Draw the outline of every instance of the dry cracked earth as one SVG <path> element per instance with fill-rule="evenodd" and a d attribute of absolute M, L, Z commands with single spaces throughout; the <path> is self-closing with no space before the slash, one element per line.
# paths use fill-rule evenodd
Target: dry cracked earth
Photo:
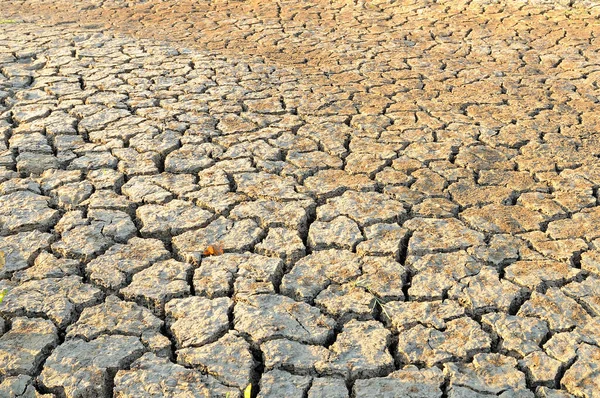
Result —
<path fill-rule="evenodd" d="M 8 291 L 0 307 L 0 397 L 239 397 L 250 383 L 253 397 L 544 398 L 600 398 L 600 8 L 592 2 L 458 1 L 354 1 L 344 0 L 244 1 L 88 0 L 78 1 L 2 0 L 0 11 L 0 249 L 7 259 L 0 271 L 0 289 Z M 202 255 L 209 246 L 226 251 L 218 256 Z"/>

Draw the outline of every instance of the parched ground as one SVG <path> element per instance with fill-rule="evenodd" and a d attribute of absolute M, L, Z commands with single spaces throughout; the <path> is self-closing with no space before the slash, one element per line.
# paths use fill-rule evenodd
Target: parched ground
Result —
<path fill-rule="evenodd" d="M 0 248 L 7 262 L 0 269 L 0 289 L 8 291 L 0 307 L 0 397 L 118 398 L 159 397 L 237 397 L 251 383 L 253 397 L 288 398 L 533 398 L 600 397 L 600 11 L 597 2 L 373 0 L 215 1 L 185 0 L 0 1 Z"/>

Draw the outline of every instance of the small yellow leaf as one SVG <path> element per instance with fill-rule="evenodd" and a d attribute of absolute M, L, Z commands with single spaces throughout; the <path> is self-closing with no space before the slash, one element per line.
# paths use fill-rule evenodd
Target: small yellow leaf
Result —
<path fill-rule="evenodd" d="M 245 388 L 244 393 L 244 398 L 251 398 L 252 388 L 252 384 L 250 384 Z"/>
<path fill-rule="evenodd" d="M 3 290 L 1 291 L 0 292 L 0 304 L 2 303 L 3 299 L 7 292 L 7 290 Z"/>
<path fill-rule="evenodd" d="M 0 267 L 4 267 L 5 265 L 5 255 L 3 251 L 0 251 Z"/>

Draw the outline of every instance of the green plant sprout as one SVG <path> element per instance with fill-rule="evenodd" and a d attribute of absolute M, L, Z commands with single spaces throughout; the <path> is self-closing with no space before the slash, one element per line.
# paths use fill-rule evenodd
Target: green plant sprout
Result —
<path fill-rule="evenodd" d="M 244 390 L 243 395 L 244 393 L 244 398 L 251 398 L 252 392 L 252 384 L 249 384 Z M 231 396 L 230 392 L 227 392 L 226 397 L 227 398 L 231 398 Z"/>
<path fill-rule="evenodd" d="M 372 309 L 371 307 L 372 312 L 378 304 L 384 314 L 391 322 L 391 317 L 387 310 L 387 304 L 384 300 L 380 298 L 378 294 L 373 291 L 370 286 L 366 280 L 362 279 L 363 280 L 357 280 L 354 282 L 354 286 L 363 289 L 373 296 L 374 299 Z"/>

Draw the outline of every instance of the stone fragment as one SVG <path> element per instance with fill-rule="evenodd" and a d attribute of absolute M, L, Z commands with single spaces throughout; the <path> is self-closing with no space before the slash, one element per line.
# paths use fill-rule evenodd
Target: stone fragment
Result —
<path fill-rule="evenodd" d="M 146 268 L 158 261 L 169 259 L 170 254 L 165 248 L 161 241 L 154 239 L 145 239 L 134 237 L 129 240 L 126 244 L 117 244 L 108 249 L 105 253 L 88 263 L 86 267 L 86 272 L 93 282 L 107 289 L 115 291 L 129 283 L 133 274 Z"/>
<path fill-rule="evenodd" d="M 380 376 L 392 370 L 394 366 L 394 361 L 388 350 L 388 344 L 392 334 L 377 321 L 362 321 L 352 320 L 345 324 L 342 331 L 338 336 L 334 344 L 330 347 L 331 355 L 326 361 L 317 362 L 315 365 L 317 372 L 326 375 L 338 375 L 353 380 L 357 378 L 363 378 Z"/>
<path fill-rule="evenodd" d="M 490 313 L 482 316 L 481 320 L 484 326 L 490 329 L 493 338 L 497 345 L 498 351 L 503 354 L 512 356 L 523 357 L 540 350 L 540 345 L 549 332 L 546 322 L 535 318 L 528 318 L 500 313 Z"/>
<path fill-rule="evenodd" d="M 175 298 L 183 297 L 190 294 L 190 287 L 187 281 L 192 272 L 192 268 L 191 264 L 183 263 L 172 259 L 159 262 L 137 273 L 133 277 L 130 285 L 120 290 L 122 295 L 126 298 L 133 300 L 153 311 L 158 316 L 163 316 L 165 304 L 170 300 Z"/>
<path fill-rule="evenodd" d="M 305 397 L 311 385 L 312 378 L 309 376 L 304 376 L 294 375 L 281 370 L 272 370 L 262 375 L 260 383 L 260 391 L 257 397 L 260 398 L 276 398 L 280 397 L 299 398 Z"/>
<path fill-rule="evenodd" d="M 229 386 L 234 386 L 242 390 L 251 382 L 256 364 L 251 352 L 249 344 L 235 332 L 233 331 L 225 335 L 215 342 L 199 347 L 193 347 L 183 348 L 177 351 L 177 358 L 178 362 L 186 366 L 197 368 L 203 372 L 214 377 L 222 383 Z"/>
<path fill-rule="evenodd" d="M 106 298 L 105 302 L 93 307 L 85 308 L 81 314 L 78 321 L 68 327 L 66 335 L 67 339 L 82 338 L 88 341 L 92 340 L 102 335 L 123 335 L 139 337 L 142 343 L 157 355 L 169 357 L 171 353 L 170 343 L 169 339 L 161 334 L 160 330 L 163 325 L 162 321 L 153 315 L 151 311 L 134 303 L 120 300 L 117 296 L 111 295 Z"/>
<path fill-rule="evenodd" d="M 547 321 L 551 331 L 556 332 L 565 331 L 575 326 L 582 326 L 591 319 L 587 312 L 574 300 L 568 297 L 560 290 L 556 288 L 550 288 L 544 294 L 536 292 L 532 293 L 531 298 L 522 305 L 517 315 L 535 317 Z"/>
<path fill-rule="evenodd" d="M 526 379 L 524 374 L 516 369 L 517 362 L 514 358 L 508 357 L 498 354 L 491 353 L 489 354 L 476 354 L 472 363 L 464 364 L 448 363 L 444 365 L 444 373 L 449 379 L 449 387 L 453 388 L 458 387 L 465 387 L 478 392 L 497 395 L 499 393 L 517 390 L 526 388 Z"/>
<path fill-rule="evenodd" d="M 260 344 L 266 341 L 278 338 L 284 338 L 308 344 L 324 344 L 332 334 L 335 321 L 321 314 L 319 310 L 303 302 L 297 302 L 284 296 L 266 294 L 247 297 L 237 303 L 234 310 L 234 328 L 243 334 L 249 335 L 253 343 Z M 258 323 L 261 327 L 257 328 Z"/>
<path fill-rule="evenodd" d="M 114 379 L 114 398 L 121 398 L 146 397 L 150 398 L 173 397 L 203 398 L 213 396 L 226 397 L 228 393 L 232 397 L 237 397 L 239 392 L 238 388 L 226 387 L 209 376 L 204 375 L 197 371 L 185 368 L 180 365 L 171 363 L 167 358 L 161 358 L 152 353 L 147 353 L 132 363 L 128 370 L 119 370 Z"/>
<path fill-rule="evenodd" d="M 45 358 L 58 343 L 58 336 L 56 327 L 50 321 L 37 318 L 27 318 L 19 317 L 12 320 L 11 329 L 0 337 L 0 362 L 2 366 L 0 373 L 3 377 L 25 374 L 32 376 L 36 373 Z"/>
<path fill-rule="evenodd" d="M 63 328 L 72 322 L 77 312 L 83 308 L 98 303 L 103 296 L 100 290 L 88 284 L 82 283 L 82 278 L 78 276 L 68 276 L 61 278 L 50 278 L 25 282 L 11 289 L 0 305 L 0 314 L 4 315 L 33 317 L 42 315 L 53 321 L 59 328 Z"/>
<path fill-rule="evenodd" d="M 209 299 L 193 296 L 185 298 L 171 300 L 165 305 L 166 322 L 174 337 L 177 344 L 178 349 L 190 347 L 198 347 L 215 341 L 224 334 L 229 328 L 229 320 L 228 316 L 233 303 L 229 298 L 223 297 L 224 298 Z"/>
<path fill-rule="evenodd" d="M 140 234 L 146 238 L 156 238 L 166 240 L 172 236 L 180 234 L 187 231 L 205 227 L 211 220 L 213 215 L 209 212 L 182 200 L 173 200 L 165 205 L 150 204 L 138 207 L 136 214 L 141 223 Z"/>
<path fill-rule="evenodd" d="M 263 235 L 263 232 L 254 221 L 247 219 L 238 221 L 234 221 L 221 217 L 211 223 L 206 227 L 193 231 L 189 231 L 177 236 L 173 237 L 172 241 L 173 247 L 178 256 L 187 261 L 194 264 L 199 264 L 203 252 L 208 246 L 217 244 L 221 245 L 225 252 L 242 252 L 250 250 L 260 239 Z"/>
<path fill-rule="evenodd" d="M 352 250 L 356 247 L 356 245 L 364 239 L 361 231 L 356 223 L 347 217 L 343 216 L 339 216 L 329 221 L 325 222 L 316 221 L 312 223 L 308 232 L 308 238 L 307 243 L 309 249 L 314 251 L 334 248 Z"/>
<path fill-rule="evenodd" d="M 128 367 L 132 362 L 143 354 L 144 348 L 138 338 L 130 336 L 117 336 L 101 336 L 89 342 L 77 339 L 67 341 L 56 348 L 44 364 L 42 372 L 38 379 L 41 385 L 58 395 L 70 398 L 89 396 L 103 397 L 110 396 L 112 388 L 113 375 L 118 370 Z"/>
<path fill-rule="evenodd" d="M 346 191 L 339 197 L 328 199 L 326 204 L 317 208 L 317 220 L 326 222 L 332 220 L 341 215 L 348 217 L 357 222 L 360 226 L 365 227 L 378 223 L 394 223 L 403 221 L 406 215 L 403 205 L 399 202 L 389 199 L 386 195 L 375 192 L 366 192 Z"/>
<path fill-rule="evenodd" d="M 265 239 L 262 242 L 255 246 L 255 252 L 262 255 L 271 257 L 280 258 L 286 266 L 286 270 L 290 269 L 292 265 L 305 256 L 306 250 L 303 242 L 299 234 L 296 230 L 274 227 L 276 228 L 270 228 Z"/>
<path fill-rule="evenodd" d="M 6 195 L 0 196 L 0 233 L 3 235 L 29 231 L 36 229 L 45 231 L 50 228 L 59 220 L 60 216 L 58 211 L 49 207 L 49 198 L 29 191 L 19 191 Z"/>
<path fill-rule="evenodd" d="M 491 339 L 481 328 L 478 323 L 467 317 L 463 317 L 446 322 L 446 329 L 442 331 L 418 325 L 399 334 L 396 354 L 401 361 L 408 364 L 425 365 L 429 367 L 451 361 L 468 361 L 475 353 L 489 352 L 491 347 Z"/>
<path fill-rule="evenodd" d="M 465 249 L 471 246 L 482 245 L 484 236 L 480 233 L 468 228 L 460 221 L 456 219 L 436 219 L 414 218 L 402 224 L 403 226 L 413 232 L 408 243 L 408 255 L 422 255 L 438 251 L 448 251 L 460 249 Z"/>

